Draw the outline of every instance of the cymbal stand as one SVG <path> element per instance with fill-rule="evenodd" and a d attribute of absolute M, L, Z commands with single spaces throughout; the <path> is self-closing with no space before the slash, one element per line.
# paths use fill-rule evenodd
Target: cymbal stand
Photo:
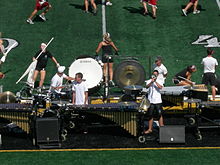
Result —
<path fill-rule="evenodd" d="M 106 76 L 104 72 L 105 79 L 104 86 L 104 95 L 103 99 L 104 101 L 108 98 L 109 92 L 109 74 L 110 76 L 109 71 L 109 59 L 112 58 L 108 55 L 104 55 L 107 57 L 107 64 L 106 69 L 107 73 Z"/>

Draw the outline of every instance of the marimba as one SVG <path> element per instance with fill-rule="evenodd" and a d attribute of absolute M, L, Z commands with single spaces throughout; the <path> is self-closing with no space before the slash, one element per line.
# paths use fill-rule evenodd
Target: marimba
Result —
<path fill-rule="evenodd" d="M 0 104 L 0 117 L 6 119 L 11 122 L 15 124 L 28 134 L 30 133 L 30 131 L 29 118 L 32 112 L 32 105 L 22 104 L 14 103 L 10 103 L 12 104 Z"/>
<path fill-rule="evenodd" d="M 96 114 L 100 116 L 108 119 L 112 121 L 121 127 L 129 133 L 134 136 L 138 136 L 139 124 L 139 116 L 141 112 L 138 111 L 139 105 L 140 104 L 138 104 L 134 102 L 130 103 L 117 103 L 97 104 L 91 104 L 82 106 L 70 105 L 67 106 L 68 111 L 75 112 L 70 114 L 85 113 L 92 114 Z"/>

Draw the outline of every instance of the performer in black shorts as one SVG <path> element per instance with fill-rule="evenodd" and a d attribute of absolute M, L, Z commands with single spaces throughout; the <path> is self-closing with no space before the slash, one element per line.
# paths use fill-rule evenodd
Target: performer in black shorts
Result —
<path fill-rule="evenodd" d="M 148 110 L 147 114 L 149 118 L 148 123 L 148 128 L 144 133 L 144 134 L 148 134 L 152 132 L 153 130 L 153 118 L 155 113 L 156 113 L 159 119 L 159 126 L 164 126 L 163 118 L 162 114 L 163 110 L 162 105 L 162 100 L 160 91 L 163 87 L 163 81 L 160 80 L 162 79 L 157 79 L 159 72 L 156 70 L 154 70 L 152 76 L 150 77 L 152 78 L 147 81 L 146 82 L 146 88 L 148 88 L 148 99 L 150 103 L 150 106 Z"/>
<path fill-rule="evenodd" d="M 194 85 L 194 81 L 193 83 L 191 80 L 192 73 L 196 72 L 196 67 L 195 65 L 192 65 L 188 66 L 184 69 L 178 73 L 177 73 L 173 79 L 174 84 L 176 84 L 178 86 L 190 85 Z"/>
<path fill-rule="evenodd" d="M 209 48 L 207 50 L 207 55 L 208 53 L 207 57 L 203 58 L 202 62 L 200 63 L 204 65 L 204 72 L 203 76 L 202 83 L 206 85 L 210 84 L 211 85 L 212 93 L 212 99 L 215 100 L 216 90 L 216 86 L 215 88 L 216 82 L 216 78 L 215 71 L 216 67 L 218 64 L 217 60 L 213 57 L 212 56 L 214 53 L 214 51 Z"/>
<path fill-rule="evenodd" d="M 102 47 L 102 61 L 104 64 L 103 70 L 105 78 L 107 76 L 107 72 L 108 72 L 106 68 L 107 68 L 107 64 L 109 64 L 109 79 L 110 85 L 114 86 L 113 77 L 113 60 L 112 56 L 110 59 L 109 55 L 113 55 L 112 48 L 116 51 L 115 54 L 118 54 L 118 49 L 115 45 L 114 42 L 110 39 L 110 35 L 111 34 L 107 33 L 103 35 L 103 41 L 100 42 L 96 50 L 96 54 L 98 54 L 98 53 Z"/>
<path fill-rule="evenodd" d="M 40 78 L 39 87 L 42 87 L 45 79 L 46 73 L 46 69 L 45 71 L 47 64 L 48 58 L 51 58 L 58 68 L 60 66 L 56 59 L 54 58 L 50 52 L 45 49 L 44 51 L 37 60 L 38 61 L 34 72 L 33 78 L 34 82 L 36 81 L 39 71 L 40 73 Z M 43 42 L 41 45 L 41 50 L 39 50 L 33 58 L 33 61 L 36 60 L 37 57 L 40 53 L 46 46 L 45 42 L 44 44 Z"/>

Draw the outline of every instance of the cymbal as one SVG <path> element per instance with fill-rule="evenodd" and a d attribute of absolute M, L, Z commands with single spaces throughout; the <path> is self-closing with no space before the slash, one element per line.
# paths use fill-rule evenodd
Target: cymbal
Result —
<path fill-rule="evenodd" d="M 0 103 L 3 104 L 11 103 L 15 103 L 16 99 L 16 97 L 12 92 L 8 91 L 1 93 L 0 96 Z"/>
<path fill-rule="evenodd" d="M 124 89 L 126 90 L 130 90 L 135 91 L 144 89 L 143 88 L 143 86 L 137 85 L 132 85 L 128 86 L 125 86 Z"/>
<path fill-rule="evenodd" d="M 143 67 L 138 61 L 132 60 L 126 60 L 119 64 L 118 65 L 115 69 L 114 72 L 114 80 L 116 83 L 120 88 L 124 88 L 125 86 L 136 85 L 140 85 L 144 83 L 145 77 L 145 72 Z"/>
<path fill-rule="evenodd" d="M 148 111 L 149 106 L 150 108 L 150 103 L 147 97 L 145 95 L 142 99 L 142 100 L 140 104 L 139 110 Z"/>

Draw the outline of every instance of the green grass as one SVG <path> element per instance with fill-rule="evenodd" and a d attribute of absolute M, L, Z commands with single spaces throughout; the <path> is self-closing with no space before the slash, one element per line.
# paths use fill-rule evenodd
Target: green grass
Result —
<path fill-rule="evenodd" d="M 107 31 L 111 33 L 112 39 L 120 50 L 120 55 L 129 56 L 139 56 L 139 61 L 145 68 L 149 76 L 149 56 L 153 59 L 157 56 L 162 56 L 169 73 L 166 81 L 166 85 L 172 85 L 171 78 L 178 72 L 188 65 L 194 64 L 198 66 L 198 70 L 193 76 L 193 80 L 200 84 L 201 81 L 202 69 L 201 60 L 206 54 L 205 48 L 201 46 L 190 45 L 201 34 L 212 34 L 218 37 L 220 36 L 219 26 L 220 28 L 219 13 L 215 0 L 203 1 L 199 2 L 203 9 L 201 13 L 197 15 L 190 14 L 186 17 L 181 16 L 181 7 L 188 2 L 184 0 L 158 1 L 158 18 L 155 20 L 149 17 L 144 17 L 139 13 L 142 7 L 138 0 L 136 1 L 121 0 L 119 1 L 113 1 L 114 6 L 106 7 L 107 19 Z M 14 49 L 10 52 L 6 62 L 2 65 L 1 69 L 3 72 L 9 69 L 12 69 L 0 83 L 4 85 L 4 91 L 8 90 L 15 91 L 20 89 L 22 84 L 15 85 L 15 83 L 31 62 L 32 57 L 38 49 L 41 42 L 45 42 L 49 41 L 51 37 L 55 37 L 55 39 L 48 48 L 61 64 L 69 67 L 76 57 L 83 54 L 94 55 L 98 42 L 102 39 L 101 10 L 101 5 L 98 5 L 99 11 L 98 16 L 94 17 L 91 13 L 87 14 L 83 13 L 82 8 L 83 1 L 79 0 L 68 0 L 62 1 L 52 0 L 50 1 L 53 7 L 47 16 L 48 22 L 37 22 L 33 25 L 26 24 L 25 21 L 32 11 L 34 6 L 35 1 L 25 0 L 20 1 L 12 0 L 5 2 L 0 5 L 0 29 L 3 33 L 3 37 L 13 38 L 19 41 L 20 44 L 18 48 Z M 47 73 L 46 82 L 49 82 L 51 78 L 56 71 L 55 65 L 50 61 L 47 68 Z M 219 49 L 216 48 L 215 56 L 218 60 Z M 121 61 L 116 59 L 115 66 Z"/>
<path fill-rule="evenodd" d="M 1 165 L 9 165 L 14 164 L 18 165 L 29 164 L 38 165 L 36 164 L 55 165 L 61 164 L 66 165 L 74 164 L 87 165 L 104 165 L 102 164 L 111 165 L 116 165 L 120 164 L 125 165 L 140 165 L 153 164 L 158 165 L 156 164 L 171 165 L 173 164 L 178 165 L 183 165 L 187 164 L 200 165 L 210 164 L 215 165 L 219 164 L 220 150 L 210 149 L 212 150 L 156 150 L 134 151 L 95 151 L 73 152 L 33 152 L 1 153 L 0 157 Z"/>
<path fill-rule="evenodd" d="M 148 57 L 163 56 L 165 65 L 167 66 L 169 73 L 165 84 L 170 86 L 173 75 L 188 65 L 193 64 L 198 65 L 198 70 L 192 78 L 198 83 L 201 81 L 202 67 L 200 64 L 201 60 L 206 54 L 205 48 L 201 46 L 194 46 L 190 44 L 201 34 L 212 34 L 220 38 L 220 30 L 219 12 L 215 0 L 201 1 L 199 2 L 204 10 L 199 14 L 195 16 L 191 14 L 187 17 L 181 17 L 181 6 L 186 4 L 188 0 L 172 0 L 166 1 L 160 0 L 158 3 L 158 19 L 154 20 L 149 17 L 142 16 L 139 12 L 141 5 L 138 0 L 113 0 L 113 7 L 107 7 L 107 31 L 111 33 L 112 39 L 120 50 L 120 55 L 131 56 L 141 56 L 139 59 L 149 75 L 149 64 Z M 81 10 L 82 0 L 50 0 L 53 8 L 47 15 L 48 21 L 44 23 L 36 21 L 35 25 L 29 25 L 24 22 L 32 11 L 34 6 L 35 0 L 10 0 L 1 2 L 0 9 L 0 29 L 3 33 L 3 37 L 16 39 L 20 43 L 19 47 L 11 51 L 6 61 L 1 67 L 1 71 L 11 70 L 4 79 L 0 80 L 0 84 L 4 85 L 4 91 L 9 90 L 14 92 L 20 89 L 22 84 L 15 85 L 15 83 L 31 62 L 32 57 L 38 49 L 41 42 L 48 42 L 52 36 L 56 38 L 48 48 L 61 64 L 69 67 L 76 57 L 83 54 L 94 55 L 98 42 L 102 40 L 101 11 L 101 5 L 98 6 L 99 10 L 98 16 L 95 17 L 90 14 L 86 14 Z M 14 164 L 66 164 L 107 164 L 111 165 L 120 164 L 199 164 L 219 164 L 220 150 L 148 150 L 146 151 L 108 151 L 86 152 L 37 152 L 1 153 L 0 159 L 1 165 Z M 54 64 L 49 62 L 47 69 L 47 75 L 46 82 L 49 82 L 52 76 L 56 71 Z M 215 56 L 218 60 L 219 49 L 215 49 Z M 116 61 L 116 65 L 121 61 Z"/>

